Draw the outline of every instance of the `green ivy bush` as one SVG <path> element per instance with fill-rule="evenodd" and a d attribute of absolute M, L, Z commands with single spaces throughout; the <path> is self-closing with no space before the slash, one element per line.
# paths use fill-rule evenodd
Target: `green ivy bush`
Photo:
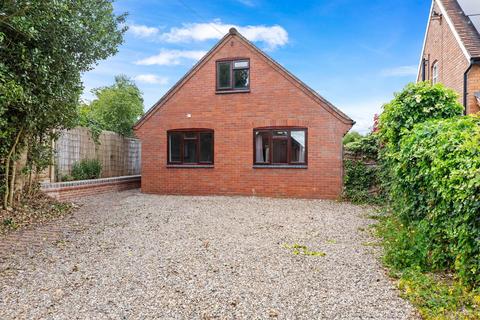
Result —
<path fill-rule="evenodd" d="M 368 135 L 357 138 L 352 141 L 345 144 L 344 147 L 345 153 L 349 156 L 360 160 L 371 161 L 377 161 L 378 157 L 379 149 L 379 144 L 377 135 L 373 133 L 368 134 Z"/>
<path fill-rule="evenodd" d="M 77 180 L 96 179 L 100 177 L 102 169 L 102 166 L 99 160 L 95 159 L 84 159 L 79 162 L 77 162 L 73 165 L 71 173 L 73 180 Z"/>
<path fill-rule="evenodd" d="M 412 302 L 426 319 L 475 319 L 480 318 L 480 210 L 480 115 L 461 117 L 463 107 L 459 104 L 456 93 L 440 84 L 418 83 L 409 85 L 388 104 L 384 106 L 384 110 L 379 119 L 378 136 L 381 147 L 379 153 L 381 188 L 388 196 L 385 207 L 387 214 L 379 216 L 380 220 L 376 227 L 379 236 L 383 237 L 384 251 L 384 262 L 391 268 L 392 274 L 399 278 L 399 288 L 404 296 Z"/>
<path fill-rule="evenodd" d="M 349 142 L 345 143 L 344 148 L 346 160 L 344 162 L 344 186 L 343 197 L 354 203 L 361 204 L 367 203 L 372 204 L 382 203 L 383 199 L 383 194 L 381 186 L 381 178 L 382 174 L 381 167 L 377 164 L 378 156 L 378 139 L 376 135 L 372 133 L 365 136 L 360 136 L 354 135 L 352 139 L 348 139 Z"/>
<path fill-rule="evenodd" d="M 400 148 L 396 156 L 396 163 L 392 169 L 393 177 L 391 191 L 393 210 L 403 224 L 408 235 L 411 251 L 416 252 L 416 256 L 409 264 L 419 265 L 427 269 L 447 269 L 456 270 L 460 279 L 471 284 L 480 284 L 480 116 L 467 116 L 441 120 L 434 120 L 415 125 L 411 131 L 403 136 L 399 144 Z M 388 248 L 398 256 L 398 245 Z M 405 260 L 392 257 L 391 262 L 395 264 L 395 260 Z"/>
<path fill-rule="evenodd" d="M 370 165 L 358 160 L 345 160 L 344 165 L 345 174 L 344 179 L 344 188 L 343 197 L 356 204 L 363 204 L 367 203 L 374 204 L 380 202 L 378 189 L 379 183 L 378 179 L 379 173 L 379 168 L 375 165 Z"/>
<path fill-rule="evenodd" d="M 450 89 L 445 88 L 442 84 L 433 85 L 428 82 L 422 82 L 418 83 L 409 83 L 400 93 L 396 93 L 394 98 L 390 103 L 383 105 L 383 111 L 379 118 L 378 131 L 381 142 L 388 151 L 394 151 L 398 150 L 400 139 L 416 124 L 435 119 L 444 119 L 462 115 L 463 107 L 457 100 L 458 96 L 456 92 Z"/>

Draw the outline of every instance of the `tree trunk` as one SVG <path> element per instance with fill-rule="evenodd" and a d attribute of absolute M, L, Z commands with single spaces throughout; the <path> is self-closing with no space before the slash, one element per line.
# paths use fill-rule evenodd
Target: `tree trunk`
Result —
<path fill-rule="evenodd" d="M 10 163 L 15 151 L 21 135 L 23 132 L 23 128 L 20 128 L 20 130 L 17 135 L 15 139 L 14 143 L 8 154 L 5 162 L 6 166 L 5 173 L 5 192 L 3 202 L 3 206 L 5 210 L 8 206 L 8 202 L 10 194 L 14 190 L 10 190 L 9 185 L 9 175 Z M 13 176 L 11 180 L 14 180 Z"/>
<path fill-rule="evenodd" d="M 10 161 L 10 157 L 8 154 L 5 163 L 5 173 L 4 182 L 5 188 L 4 192 L 3 207 L 5 209 L 7 209 L 9 192 L 9 171 Z"/>
<path fill-rule="evenodd" d="M 13 203 L 15 190 L 15 185 L 16 175 L 17 163 L 14 159 L 12 162 L 12 176 L 10 180 L 9 201 L 8 199 L 8 202 L 10 207 L 13 207 Z"/>

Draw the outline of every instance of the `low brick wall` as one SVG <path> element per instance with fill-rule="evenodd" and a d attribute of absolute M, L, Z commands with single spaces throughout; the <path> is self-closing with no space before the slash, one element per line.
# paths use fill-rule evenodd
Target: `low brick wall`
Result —
<path fill-rule="evenodd" d="M 99 194 L 115 191 L 119 191 L 131 189 L 140 188 L 141 180 L 141 175 L 136 175 L 132 176 L 126 176 L 106 178 L 87 180 L 65 182 L 49 183 L 43 183 L 40 188 L 48 195 L 59 200 L 72 200 L 80 198 L 84 196 Z"/>

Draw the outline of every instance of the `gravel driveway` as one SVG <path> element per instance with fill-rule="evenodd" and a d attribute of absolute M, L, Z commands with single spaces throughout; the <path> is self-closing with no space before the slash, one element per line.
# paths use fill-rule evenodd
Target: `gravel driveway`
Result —
<path fill-rule="evenodd" d="M 135 190 L 87 198 L 80 210 L 70 217 L 58 221 L 66 230 L 80 223 L 85 229 L 71 233 L 62 240 L 44 245 L 35 252 L 19 252 L 0 263 L 0 319 L 298 319 L 410 319 L 415 317 L 412 307 L 400 298 L 378 261 L 378 247 L 370 245 L 372 240 L 365 230 L 373 221 L 367 218 L 368 210 L 358 206 L 330 201 L 277 199 L 245 197 L 200 197 L 144 195 Z"/>

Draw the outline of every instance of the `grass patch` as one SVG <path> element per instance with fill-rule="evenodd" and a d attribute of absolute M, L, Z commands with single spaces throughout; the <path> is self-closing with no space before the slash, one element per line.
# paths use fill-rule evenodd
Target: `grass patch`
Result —
<path fill-rule="evenodd" d="M 297 255 L 316 256 L 324 256 L 327 254 L 326 253 L 318 251 L 312 251 L 307 248 L 307 246 L 295 243 L 294 245 L 285 244 L 282 246 L 286 249 L 287 249 L 291 250 L 292 254 Z"/>
<path fill-rule="evenodd" d="M 395 216 L 384 215 L 378 217 L 378 222 L 375 226 L 375 234 L 382 238 L 382 244 L 385 249 L 383 260 L 384 264 L 390 269 L 390 275 L 397 280 L 398 285 L 402 298 L 406 299 L 415 306 L 423 318 L 428 320 L 459 319 L 480 319 L 480 288 L 473 288 L 461 282 L 454 274 L 437 272 L 430 270 L 427 264 L 422 263 L 422 257 L 429 256 L 422 242 L 429 240 L 419 236 L 417 230 L 406 227 Z"/>
<path fill-rule="evenodd" d="M 469 289 L 450 276 L 439 274 L 433 274 L 423 273 L 417 269 L 408 269 L 402 271 L 399 275 L 398 287 L 401 292 L 401 296 L 409 301 L 417 308 L 424 319 L 480 319 L 480 289 Z"/>

